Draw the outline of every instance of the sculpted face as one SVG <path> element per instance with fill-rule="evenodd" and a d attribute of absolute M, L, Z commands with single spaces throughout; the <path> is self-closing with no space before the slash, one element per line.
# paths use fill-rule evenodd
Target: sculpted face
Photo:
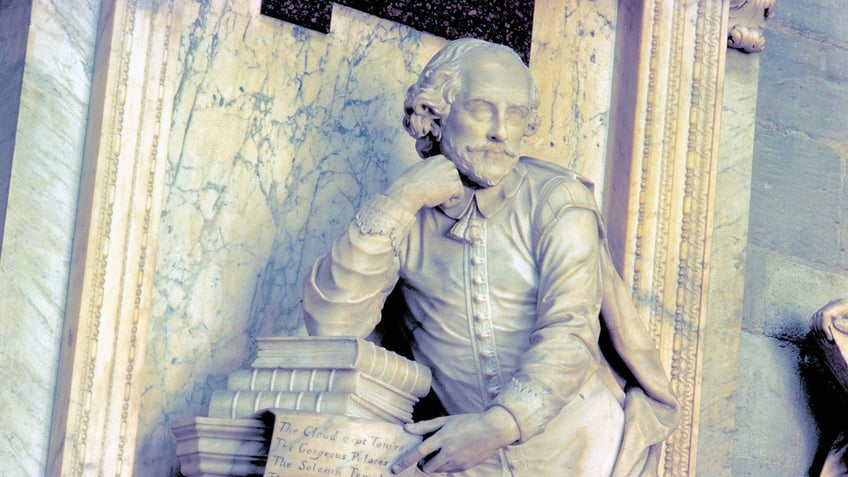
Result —
<path fill-rule="evenodd" d="M 485 48 L 478 48 L 471 51 L 462 68 L 462 86 L 441 126 L 441 152 L 453 162 L 464 179 L 480 187 L 489 187 L 497 184 L 511 171 L 518 161 L 521 142 L 527 127 L 527 120 L 531 110 L 531 81 L 526 67 L 516 58 L 501 51 Z"/>

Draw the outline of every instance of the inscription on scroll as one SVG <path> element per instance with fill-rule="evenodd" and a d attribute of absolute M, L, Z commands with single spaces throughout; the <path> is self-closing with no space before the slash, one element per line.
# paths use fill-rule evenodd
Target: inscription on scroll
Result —
<path fill-rule="evenodd" d="M 268 414 L 273 414 L 273 430 L 264 477 L 324 477 L 331 476 L 354 477 L 387 477 L 391 475 L 389 468 L 397 460 L 421 441 L 421 437 L 405 433 L 401 425 L 378 421 L 331 415 L 296 412 L 284 410 L 269 410 Z M 399 475 L 414 476 L 413 469 Z"/>

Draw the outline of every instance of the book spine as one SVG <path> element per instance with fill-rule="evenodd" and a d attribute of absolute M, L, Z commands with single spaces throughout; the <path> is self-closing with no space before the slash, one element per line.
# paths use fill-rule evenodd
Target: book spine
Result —
<path fill-rule="evenodd" d="M 353 345 L 355 352 L 347 354 L 349 359 L 340 358 L 340 354 L 333 359 L 326 354 L 316 353 L 316 349 L 320 349 L 321 340 L 305 339 L 301 342 L 290 340 L 282 342 L 270 340 L 260 341 L 256 359 L 252 364 L 252 368 L 338 368 L 359 370 L 379 380 L 418 397 L 424 397 L 429 391 L 432 376 L 429 369 L 417 363 L 366 340 L 352 338 L 348 340 L 327 341 L 327 345 Z M 302 359 L 309 354 L 310 360 Z"/>
<path fill-rule="evenodd" d="M 321 392 L 343 391 L 352 392 L 357 391 L 356 382 L 356 371 L 350 370 L 324 369 L 313 369 L 256 368 L 248 370 L 239 370 L 229 374 L 227 388 L 233 390 L 300 392 L 298 391 Z"/>
<path fill-rule="evenodd" d="M 320 369 L 283 369 L 263 369 L 239 370 L 231 373 L 228 379 L 227 389 L 231 391 L 320 392 L 345 393 L 362 399 L 384 408 L 394 415 L 402 415 L 411 414 L 417 398 L 413 395 L 376 379 L 362 371 L 352 370 Z"/>
<path fill-rule="evenodd" d="M 369 374 L 380 381 L 387 383 L 405 392 L 412 394 L 417 397 L 423 397 L 429 392 L 431 381 L 431 374 L 429 369 L 419 364 L 393 352 L 369 342 L 365 342 L 372 348 L 370 369 Z"/>
<path fill-rule="evenodd" d="M 209 406 L 209 417 L 217 417 L 234 419 L 251 417 L 260 411 L 273 408 L 308 412 L 347 415 L 355 417 L 373 417 L 365 414 L 360 408 L 351 405 L 350 397 L 341 393 L 309 392 L 286 392 L 233 390 L 235 391 L 217 391 L 213 393 Z"/>

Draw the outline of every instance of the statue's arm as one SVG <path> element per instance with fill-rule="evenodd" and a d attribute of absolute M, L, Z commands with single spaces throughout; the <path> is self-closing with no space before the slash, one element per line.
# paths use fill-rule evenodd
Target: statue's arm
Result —
<path fill-rule="evenodd" d="M 384 194 L 375 196 L 358 212 L 354 221 L 333 245 L 330 252 L 315 263 L 304 284 L 304 319 L 308 332 L 313 335 L 346 335 L 364 337 L 369 335 L 379 321 L 384 303 L 397 281 L 403 244 L 418 211 L 425 207 L 433 207 L 457 197 L 462 193 L 462 186 L 457 172 L 452 163 L 442 156 L 435 156 L 427 160 L 418 162 L 408 169 L 388 187 Z"/>
<path fill-rule="evenodd" d="M 608 249 L 604 247 L 602 251 L 601 262 L 603 274 L 603 298 L 601 312 L 615 350 L 623 360 L 640 385 L 650 395 L 662 401 L 676 406 L 676 399 L 670 390 L 666 373 L 662 365 L 658 349 L 646 326 L 639 316 L 632 300 L 631 293 L 621 278 L 612 262 Z"/>
<path fill-rule="evenodd" d="M 400 242 L 406 235 L 414 219 L 410 212 L 384 195 L 374 196 L 358 213 L 355 220 L 335 242 L 328 254 L 316 261 L 304 283 L 303 294 L 303 315 L 308 332 L 312 335 L 342 335 L 364 337 L 369 335 L 379 321 L 381 310 L 386 298 L 397 281 L 399 264 L 397 256 Z"/>
<path fill-rule="evenodd" d="M 651 335 L 639 316 L 632 300 L 630 292 L 613 265 L 608 249 L 604 245 L 601 257 L 603 276 L 603 298 L 601 312 L 603 321 L 615 351 L 635 380 L 628 389 L 625 405 L 625 422 L 624 437 L 617 457 L 613 477 L 636 475 L 656 475 L 657 460 L 661 449 L 657 445 L 670 435 L 682 419 L 681 408 L 672 390 L 658 351 Z"/>
<path fill-rule="evenodd" d="M 597 343 L 600 326 L 598 317 L 601 295 L 600 249 L 599 225 L 591 193 L 573 184 L 565 184 L 551 193 L 551 197 L 588 196 L 583 204 L 571 202 L 564 208 L 551 203 L 546 217 L 537 222 L 545 225 L 536 245 L 540 278 L 535 329 L 530 338 L 530 346 L 523 354 L 512 380 L 495 400 L 496 405 L 502 406 L 512 414 L 518 426 L 522 442 L 541 432 L 545 427 L 577 394 L 585 382 L 599 368 L 600 352 Z"/>

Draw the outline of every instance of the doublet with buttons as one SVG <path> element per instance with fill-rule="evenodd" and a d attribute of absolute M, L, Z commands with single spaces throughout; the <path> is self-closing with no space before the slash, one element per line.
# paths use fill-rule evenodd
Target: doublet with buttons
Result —
<path fill-rule="evenodd" d="M 591 429 L 592 422 L 621 423 L 620 391 L 611 380 L 597 344 L 600 331 L 601 275 L 598 254 L 580 258 L 572 251 L 579 245 L 562 240 L 566 234 L 564 215 L 576 210 L 593 214 L 597 221 L 597 233 L 587 238 L 603 246 L 603 229 L 589 184 L 570 171 L 533 159 L 523 157 L 513 171 L 498 186 L 477 190 L 467 189 L 464 199 L 450 207 L 424 208 L 413 217 L 381 196 L 368 204 L 349 231 L 334 245 L 332 253 L 317 263 L 305 287 L 304 304 L 305 318 L 311 333 L 368 335 L 377 323 L 385 297 L 396 286 L 400 286 L 409 312 L 404 322 L 414 338 L 411 345 L 415 359 L 433 369 L 433 388 L 449 414 L 481 412 L 493 406 L 502 406 L 512 415 L 519 428 L 520 439 L 482 465 L 461 475 L 590 475 L 583 461 L 604 453 L 609 463 L 598 464 L 608 473 L 617 452 L 622 429 Z M 370 213 L 394 218 L 394 225 L 377 233 L 368 226 Z M 591 432 L 602 441 L 601 449 L 585 447 Z M 581 424 L 592 431 L 581 436 Z"/>

